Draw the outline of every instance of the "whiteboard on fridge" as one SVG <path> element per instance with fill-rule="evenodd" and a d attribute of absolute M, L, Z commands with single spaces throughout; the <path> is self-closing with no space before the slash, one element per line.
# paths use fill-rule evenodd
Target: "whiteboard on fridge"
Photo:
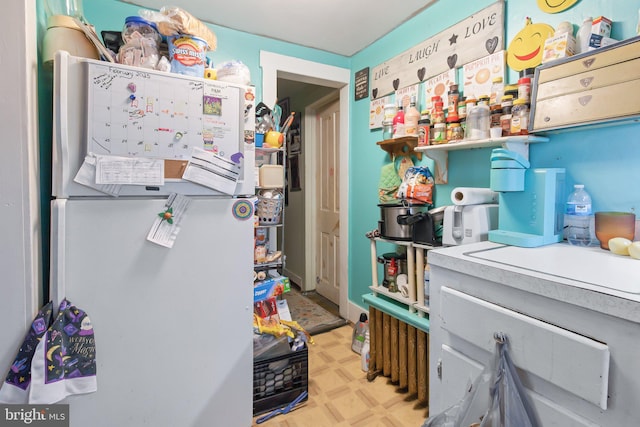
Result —
<path fill-rule="evenodd" d="M 227 158 L 234 154 L 242 151 L 243 138 L 240 121 L 244 110 L 242 88 L 227 85 L 221 82 L 147 70 L 106 63 L 89 63 L 88 82 L 87 140 L 89 152 L 105 155 L 170 159 L 190 159 L 194 146 Z"/>

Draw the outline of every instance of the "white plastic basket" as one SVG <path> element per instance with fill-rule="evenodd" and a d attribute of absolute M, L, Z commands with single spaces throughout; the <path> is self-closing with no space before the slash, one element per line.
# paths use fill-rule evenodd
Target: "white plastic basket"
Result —
<path fill-rule="evenodd" d="M 262 225 L 270 225 L 279 224 L 284 202 L 284 198 L 269 198 L 258 196 L 258 205 L 257 210 L 259 222 Z"/>

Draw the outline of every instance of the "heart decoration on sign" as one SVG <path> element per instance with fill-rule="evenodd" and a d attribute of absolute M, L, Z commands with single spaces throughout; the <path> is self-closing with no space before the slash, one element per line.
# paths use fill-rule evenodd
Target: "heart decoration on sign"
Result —
<path fill-rule="evenodd" d="M 450 69 L 451 69 L 455 68 L 457 61 L 457 54 L 453 54 L 447 58 L 447 63 Z"/>
<path fill-rule="evenodd" d="M 400 82 L 400 81 L 399 77 L 398 79 L 394 79 L 393 82 L 393 86 L 394 90 L 398 90 Z"/>
<path fill-rule="evenodd" d="M 375 89 L 372 89 L 372 95 L 374 99 L 376 98 L 378 93 L 378 89 L 377 88 L 373 88 Z"/>
<path fill-rule="evenodd" d="M 419 79 L 420 82 L 422 82 L 425 76 L 426 72 L 426 70 L 424 66 L 417 71 L 417 75 Z"/>
<path fill-rule="evenodd" d="M 494 37 L 492 38 L 487 40 L 485 44 L 485 46 L 489 54 L 493 54 L 498 44 L 498 37 Z"/>

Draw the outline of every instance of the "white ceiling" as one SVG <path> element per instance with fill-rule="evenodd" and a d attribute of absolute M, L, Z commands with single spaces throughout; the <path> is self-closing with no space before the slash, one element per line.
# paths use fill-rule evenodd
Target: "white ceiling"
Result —
<path fill-rule="evenodd" d="M 232 0 L 228 2 L 221 2 L 214 0 L 172 0 L 170 4 L 181 8 L 203 21 L 217 25 L 241 31 L 347 56 L 351 56 L 373 43 L 433 3 L 438 0 L 283 0 Z M 166 0 L 120 0 L 143 7 L 158 10 L 166 4 Z"/>

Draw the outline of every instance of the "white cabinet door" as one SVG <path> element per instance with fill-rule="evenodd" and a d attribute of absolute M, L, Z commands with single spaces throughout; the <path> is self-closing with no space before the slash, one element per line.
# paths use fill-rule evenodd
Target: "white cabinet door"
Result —
<path fill-rule="evenodd" d="M 459 402 L 463 397 L 473 382 L 482 372 L 484 368 L 482 364 L 470 358 L 446 344 L 441 346 L 441 365 L 444 408 L 447 408 Z M 566 409 L 539 394 L 529 390 L 529 396 L 537 414 L 541 425 L 547 427 L 597 427 L 598 425 L 589 421 Z M 489 408 L 489 395 L 487 387 L 479 388 L 479 395 L 475 397 L 474 408 Z"/>
<path fill-rule="evenodd" d="M 441 290 L 442 328 L 454 335 L 480 348 L 492 353 L 495 347 L 493 332 L 502 332 L 507 335 L 512 358 L 517 367 L 550 383 L 603 409 L 607 409 L 609 366 L 610 353 L 607 345 L 570 331 L 471 296 L 444 286 Z"/>

